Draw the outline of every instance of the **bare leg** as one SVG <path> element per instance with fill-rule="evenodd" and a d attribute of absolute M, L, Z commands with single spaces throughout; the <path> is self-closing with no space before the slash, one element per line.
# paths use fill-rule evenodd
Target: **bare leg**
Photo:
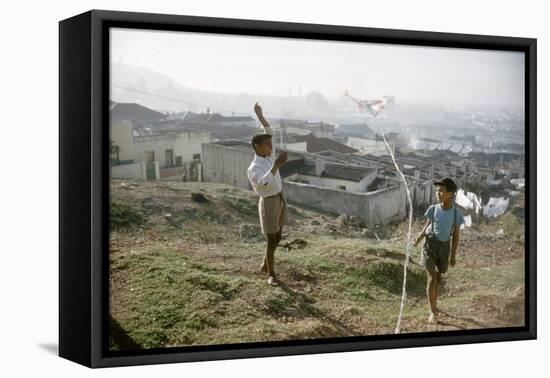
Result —
<path fill-rule="evenodd" d="M 269 278 L 268 282 L 272 283 L 275 279 L 274 262 L 274 253 L 278 243 L 277 233 L 273 233 L 271 234 L 267 234 L 267 246 L 266 255 L 264 259 L 266 263 L 267 267 L 267 271 Z"/>
<path fill-rule="evenodd" d="M 428 269 L 427 295 L 428 300 L 430 307 L 430 313 L 429 322 L 434 324 L 437 320 L 437 308 L 436 303 L 437 297 L 437 293 L 438 277 L 437 279 L 438 272 Z"/>
<path fill-rule="evenodd" d="M 437 306 L 437 300 L 439 292 L 440 284 L 441 284 L 442 276 L 440 272 L 436 272 L 436 278 L 437 280 L 435 286 L 435 292 L 434 303 L 435 311 L 436 315 L 439 315 L 440 312 Z"/>
<path fill-rule="evenodd" d="M 270 240 L 268 234 L 267 240 L 268 246 L 268 250 L 265 255 L 263 259 L 262 263 L 260 267 L 260 271 L 264 273 L 269 273 L 267 257 L 269 254 L 269 246 Z M 274 251 L 278 245 L 282 237 L 282 227 L 278 232 L 274 234 L 269 234 L 271 235 L 275 235 L 275 246 L 272 251 Z"/>

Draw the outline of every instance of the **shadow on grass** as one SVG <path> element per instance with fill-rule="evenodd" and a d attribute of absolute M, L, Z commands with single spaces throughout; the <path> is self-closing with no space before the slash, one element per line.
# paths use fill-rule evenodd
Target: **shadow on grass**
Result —
<path fill-rule="evenodd" d="M 304 294 L 296 291 L 289 287 L 285 284 L 279 280 L 279 287 L 284 291 L 291 297 L 298 300 L 298 302 L 302 303 L 301 307 L 305 313 L 322 321 L 331 324 L 337 331 L 339 335 L 344 336 L 354 336 L 353 332 L 350 330 L 348 326 L 336 319 L 328 315 L 323 311 L 311 305 L 315 301 Z"/>
<path fill-rule="evenodd" d="M 110 334 L 111 344 L 111 348 L 122 350 L 137 350 L 142 348 L 140 344 L 139 344 L 130 337 L 124 329 L 115 319 L 110 316 L 109 328 Z"/>
<path fill-rule="evenodd" d="M 311 304 L 315 301 L 306 295 L 295 291 L 289 287 L 282 281 L 278 281 L 278 287 L 287 295 L 285 296 L 277 295 L 267 300 L 266 309 L 269 313 L 279 315 L 279 316 L 294 313 L 300 317 L 314 317 L 319 314 L 319 310 Z"/>
<path fill-rule="evenodd" d="M 446 312 L 440 310 L 440 314 L 444 315 L 446 317 L 450 319 L 443 321 L 440 319 L 438 319 L 438 324 L 445 326 L 455 327 L 461 330 L 471 329 L 473 327 L 468 327 L 468 325 L 472 325 L 478 328 L 487 328 L 487 325 L 480 322 L 472 318 L 463 316 L 456 316 Z"/>
<path fill-rule="evenodd" d="M 400 295 L 402 290 L 403 270 L 403 266 L 394 262 L 381 260 L 377 261 L 372 261 L 364 266 L 350 267 L 345 270 L 339 280 L 341 287 L 348 292 L 354 294 L 368 290 L 369 287 L 375 286 L 394 295 Z M 426 273 L 422 270 L 409 267 L 407 274 L 407 292 L 410 296 L 417 297 L 425 296 L 426 278 Z M 368 294 L 368 298 L 373 299 Z"/>
<path fill-rule="evenodd" d="M 362 251 L 366 254 L 382 258 L 387 258 L 395 261 L 399 263 L 399 264 L 403 264 L 405 260 L 405 254 L 391 251 L 384 248 L 368 248 Z M 421 266 L 417 260 L 416 254 L 414 250 L 410 251 L 409 263 L 413 265 Z"/>

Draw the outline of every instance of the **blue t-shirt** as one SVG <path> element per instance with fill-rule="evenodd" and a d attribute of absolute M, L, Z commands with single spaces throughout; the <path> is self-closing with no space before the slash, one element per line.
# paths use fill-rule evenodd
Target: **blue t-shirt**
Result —
<path fill-rule="evenodd" d="M 437 239 L 444 242 L 449 241 L 455 224 L 459 226 L 465 223 L 463 215 L 454 205 L 445 211 L 440 204 L 436 204 L 429 207 L 425 213 L 426 218 L 432 221 L 432 225 L 428 227 L 427 231 L 429 234 L 432 226 Z"/>

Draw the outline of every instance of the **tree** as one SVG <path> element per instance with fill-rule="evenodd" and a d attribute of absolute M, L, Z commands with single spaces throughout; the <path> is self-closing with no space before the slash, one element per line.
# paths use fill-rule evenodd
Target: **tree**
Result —
<path fill-rule="evenodd" d="M 118 145 L 114 144 L 112 140 L 110 140 L 110 154 L 112 155 L 116 155 L 116 165 L 119 165 L 120 163 L 119 155 L 120 153 L 120 148 Z"/>

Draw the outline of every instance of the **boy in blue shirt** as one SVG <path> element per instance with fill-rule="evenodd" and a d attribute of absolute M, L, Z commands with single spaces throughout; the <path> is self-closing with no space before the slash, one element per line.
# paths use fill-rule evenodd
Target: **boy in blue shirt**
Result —
<path fill-rule="evenodd" d="M 447 272 L 449 266 L 454 267 L 456 260 L 456 254 L 458 250 L 460 227 L 464 222 L 464 218 L 462 214 L 454 205 L 453 200 L 458 187 L 451 178 L 446 178 L 433 184 L 436 186 L 436 196 L 438 203 L 429 207 L 425 214 L 427 221 L 422 231 L 415 241 L 414 246 L 418 245 L 422 239 L 426 238 L 422 252 L 421 263 L 426 269 L 428 273 L 427 292 L 427 296 L 430 307 L 429 323 L 436 323 L 439 311 L 437 308 L 438 287 L 441 281 L 441 275 Z"/>

